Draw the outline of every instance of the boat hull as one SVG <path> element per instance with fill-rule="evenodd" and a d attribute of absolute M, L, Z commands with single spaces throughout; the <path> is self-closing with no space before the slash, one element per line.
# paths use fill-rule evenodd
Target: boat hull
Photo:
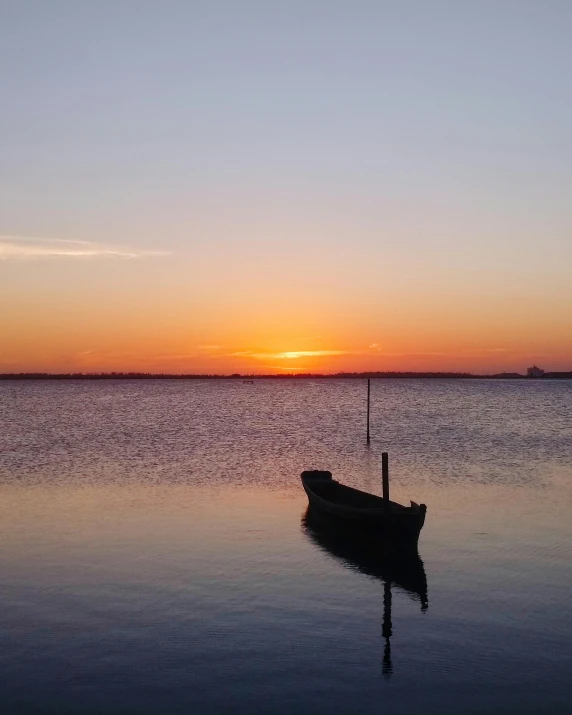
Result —
<path fill-rule="evenodd" d="M 341 485 L 330 477 L 314 478 L 303 472 L 302 479 L 303 487 L 307 495 L 311 511 L 317 515 L 326 518 L 342 527 L 354 529 L 397 546 L 416 547 L 420 533 L 425 521 L 426 511 L 425 505 L 418 505 L 412 502 L 411 508 L 392 502 L 385 502 L 382 498 Z"/>

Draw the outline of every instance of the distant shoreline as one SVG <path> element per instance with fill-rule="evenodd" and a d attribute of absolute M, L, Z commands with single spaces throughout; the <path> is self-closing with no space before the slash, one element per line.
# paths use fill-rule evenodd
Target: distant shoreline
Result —
<path fill-rule="evenodd" d="M 361 379 L 365 378 L 398 379 L 496 379 L 523 380 L 545 380 L 572 379 L 572 371 L 567 372 L 548 372 L 538 377 L 531 377 L 517 373 L 504 373 L 485 375 L 466 373 L 442 372 L 370 372 L 350 373 L 344 372 L 328 374 L 316 373 L 281 374 L 241 374 L 235 373 L 227 375 L 215 374 L 177 374 L 128 372 L 84 373 L 8 373 L 0 374 L 0 380 L 16 381 L 29 380 L 153 380 L 161 379 L 192 380 L 245 380 L 250 381 L 266 379 L 279 380 L 320 379 Z"/>

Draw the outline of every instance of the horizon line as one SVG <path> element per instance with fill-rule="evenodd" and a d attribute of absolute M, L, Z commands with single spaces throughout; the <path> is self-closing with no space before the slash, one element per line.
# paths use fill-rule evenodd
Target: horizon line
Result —
<path fill-rule="evenodd" d="M 163 373 L 132 371 L 88 372 L 74 372 L 60 373 L 37 371 L 0 373 L 0 380 L 45 379 L 196 379 L 279 379 L 286 380 L 316 378 L 434 378 L 480 379 L 493 378 L 517 379 L 572 378 L 572 371 L 547 371 L 541 376 L 535 377 L 515 372 L 508 372 L 484 374 L 450 371 L 379 371 L 320 373 L 270 373 L 266 374 L 254 373 Z"/>

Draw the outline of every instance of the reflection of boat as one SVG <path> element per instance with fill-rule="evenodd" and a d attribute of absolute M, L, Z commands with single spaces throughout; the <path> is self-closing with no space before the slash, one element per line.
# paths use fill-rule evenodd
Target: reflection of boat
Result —
<path fill-rule="evenodd" d="M 421 611 L 425 612 L 428 607 L 427 580 L 423 563 L 417 552 L 399 553 L 395 551 L 381 548 L 379 543 L 373 542 L 362 532 L 356 530 L 333 528 L 330 520 L 308 508 L 302 519 L 302 529 L 309 539 L 323 551 L 349 568 L 372 578 L 380 580 L 384 584 L 382 635 L 385 641 L 382 668 L 384 677 L 389 678 L 393 671 L 390 640 L 392 633 L 392 585 L 396 586 L 421 604 Z"/>
<path fill-rule="evenodd" d="M 301 476 L 302 483 L 312 509 L 349 525 L 354 525 L 392 541 L 397 546 L 409 546 L 416 545 L 425 520 L 427 506 L 411 501 L 411 506 L 407 507 L 389 500 L 389 485 L 387 453 L 383 453 L 383 497 L 378 496 L 346 486 L 333 479 L 330 471 L 304 471 Z"/>
<path fill-rule="evenodd" d="M 329 521 L 309 508 L 303 516 L 302 525 L 304 532 L 319 548 L 351 569 L 373 578 L 395 585 L 420 602 L 423 612 L 427 609 L 428 602 L 427 593 L 427 581 L 423 562 L 416 551 L 404 553 L 383 549 L 383 545 L 368 539 L 366 534 L 353 530 L 334 528 Z"/>

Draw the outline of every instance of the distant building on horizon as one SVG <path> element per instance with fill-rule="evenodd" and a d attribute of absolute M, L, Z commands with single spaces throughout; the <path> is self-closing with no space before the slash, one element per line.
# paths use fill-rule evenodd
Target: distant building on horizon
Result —
<path fill-rule="evenodd" d="M 527 377 L 538 378 L 538 377 L 542 377 L 545 375 L 545 371 L 534 364 L 532 367 L 527 368 Z"/>

